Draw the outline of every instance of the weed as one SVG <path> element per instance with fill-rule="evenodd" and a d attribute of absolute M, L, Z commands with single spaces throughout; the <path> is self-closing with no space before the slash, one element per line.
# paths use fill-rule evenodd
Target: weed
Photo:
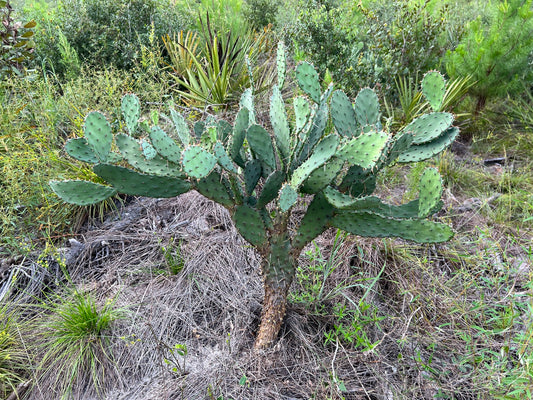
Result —
<path fill-rule="evenodd" d="M 27 324 L 20 320 L 19 315 L 16 310 L 9 307 L 7 303 L 0 305 L 0 398 L 8 398 L 9 394 L 15 390 L 19 384 L 25 381 L 27 375 L 31 367 L 31 360 L 25 348 L 21 339 L 26 333 Z"/>
<path fill-rule="evenodd" d="M 185 260 L 181 253 L 181 247 L 182 243 L 181 239 L 176 245 L 174 238 L 171 238 L 167 246 L 162 246 L 162 250 L 166 265 L 168 269 L 169 274 L 174 275 L 179 274 L 183 269 L 185 265 Z"/>
<path fill-rule="evenodd" d="M 69 398 L 74 393 L 92 391 L 100 394 L 106 382 L 112 375 L 115 364 L 111 343 L 113 322 L 124 317 L 123 310 L 115 308 L 113 300 L 107 301 L 102 307 L 98 307 L 93 296 L 88 293 L 75 292 L 63 299 L 59 296 L 50 303 L 39 306 L 46 312 L 52 312 L 42 323 L 43 330 L 38 348 L 43 354 L 37 373 L 37 385 L 45 386 L 50 393 L 54 392 L 57 398 Z"/>

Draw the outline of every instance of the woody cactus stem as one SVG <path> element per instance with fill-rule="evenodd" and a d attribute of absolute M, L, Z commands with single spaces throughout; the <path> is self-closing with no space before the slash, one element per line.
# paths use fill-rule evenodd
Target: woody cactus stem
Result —
<path fill-rule="evenodd" d="M 407 163 L 428 159 L 447 148 L 459 133 L 453 125 L 453 115 L 438 111 L 445 88 L 444 78 L 438 72 L 430 72 L 423 81 L 423 92 L 435 111 L 418 118 L 394 135 L 381 125 L 378 98 L 370 88 L 362 89 L 353 103 L 345 93 L 330 86 L 323 93 L 315 68 L 307 63 L 298 64 L 295 76 L 304 95 L 293 99 L 294 109 L 289 113 L 281 92 L 285 76 L 285 52 L 280 45 L 277 59 L 279 82 L 273 89 L 270 104 L 271 133 L 256 123 L 252 90 L 245 90 L 233 126 L 223 120 L 197 121 L 192 130 L 180 114 L 170 108 L 170 118 L 161 118 L 174 122 L 169 135 L 162 127 L 153 125 L 143 139 L 140 124 L 140 102 L 132 93 L 124 96 L 121 109 L 124 121 L 122 132 L 113 135 L 112 126 L 101 113 L 93 112 L 86 117 L 84 128 L 85 137 L 72 139 L 65 144 L 67 153 L 80 161 L 94 164 L 93 172 L 109 184 L 80 181 L 53 181 L 50 186 L 65 201 L 81 205 L 94 204 L 120 192 L 132 195 L 159 197 L 173 197 L 193 189 L 228 209 L 235 226 L 244 239 L 262 255 L 261 271 L 264 284 L 264 299 L 261 321 L 255 344 L 256 349 L 268 348 L 276 340 L 287 308 L 287 295 L 294 277 L 298 256 L 304 247 L 328 228 L 333 227 L 364 237 L 397 237 L 421 243 L 447 241 L 453 236 L 452 228 L 433 220 L 432 216 L 441 208 L 442 183 L 437 169 L 428 168 L 420 178 L 419 199 L 400 205 L 388 204 L 373 194 L 379 172 L 396 162 Z M 309 203 L 297 229 L 287 228 L 295 204 L 301 211 Z M 328 129 L 330 114 L 334 129 Z M 287 118 L 294 114 L 294 122 Z M 308 200 L 299 202 L 305 195 Z"/>

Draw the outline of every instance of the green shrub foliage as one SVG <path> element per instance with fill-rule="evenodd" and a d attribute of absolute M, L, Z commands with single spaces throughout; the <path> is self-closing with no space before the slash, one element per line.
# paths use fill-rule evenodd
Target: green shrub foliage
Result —
<path fill-rule="evenodd" d="M 477 111 L 481 110 L 489 98 L 518 92 L 523 87 L 519 82 L 523 80 L 530 84 L 533 82 L 533 74 L 531 66 L 531 56 L 533 52 L 533 0 L 510 0 L 495 2 L 487 6 L 485 13 L 469 23 L 465 35 L 455 50 L 448 52 L 446 66 L 448 74 L 452 77 L 460 77 L 471 75 L 478 82 L 471 89 L 471 93 L 477 97 Z"/>
<path fill-rule="evenodd" d="M 9 1 L 0 1 L 0 17 L 2 20 L 2 24 L 0 28 L 0 38 L 1 42 L 0 55 L 0 77 L 13 74 L 18 74 L 23 70 L 25 62 L 33 57 L 34 44 L 33 39 L 34 32 L 30 29 L 35 27 L 36 23 L 31 21 L 24 24 L 15 20 L 13 14 L 14 10 Z"/>

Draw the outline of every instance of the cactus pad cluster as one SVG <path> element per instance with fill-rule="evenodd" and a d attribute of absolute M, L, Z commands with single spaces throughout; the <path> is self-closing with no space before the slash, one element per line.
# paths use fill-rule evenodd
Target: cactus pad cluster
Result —
<path fill-rule="evenodd" d="M 86 116 L 84 127 L 85 137 L 68 140 L 66 152 L 78 160 L 94 164 L 93 171 L 110 185 L 78 181 L 51 182 L 52 189 L 67 202 L 83 205 L 99 202 L 119 192 L 134 195 L 156 197 L 172 197 L 193 189 L 228 209 L 238 231 L 263 256 L 262 271 L 265 281 L 265 308 L 256 347 L 268 347 L 277 334 L 285 311 L 286 293 L 293 277 L 297 258 L 304 246 L 331 226 L 365 237 L 398 237 L 421 243 L 447 241 L 453 236 L 452 228 L 431 218 L 441 207 L 442 182 L 437 169 L 427 168 L 420 178 L 419 198 L 402 205 L 389 204 L 374 195 L 378 173 L 392 164 L 422 161 L 432 157 L 447 148 L 458 135 L 458 129 L 452 126 L 454 115 L 439 111 L 445 88 L 445 80 L 437 71 L 426 74 L 422 83 L 423 92 L 434 111 L 416 119 L 398 133 L 389 132 L 381 123 L 378 95 L 371 89 L 363 88 L 352 103 L 345 93 L 330 86 L 323 92 L 318 75 L 313 66 L 305 62 L 298 64 L 295 74 L 301 94 L 294 98 L 289 112 L 281 91 L 286 75 L 285 53 L 281 43 L 278 50 L 278 84 L 272 90 L 269 113 L 272 131 L 256 123 L 252 90 L 244 91 L 234 124 L 210 119 L 198 122 L 192 128 L 177 111 L 170 109 L 171 127 L 152 126 L 144 138 L 139 122 L 141 107 L 138 98 L 130 93 L 122 99 L 123 130 L 113 136 L 110 125 L 102 113 L 93 112 Z M 296 230 L 289 230 L 288 222 L 292 209 L 306 205 L 307 209 Z M 281 297 L 282 309 L 270 310 Z M 328 129 L 328 121 L 332 122 L 333 129 Z"/>

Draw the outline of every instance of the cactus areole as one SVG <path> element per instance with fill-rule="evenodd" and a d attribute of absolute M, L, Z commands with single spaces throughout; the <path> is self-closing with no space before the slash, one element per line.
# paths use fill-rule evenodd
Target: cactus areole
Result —
<path fill-rule="evenodd" d="M 127 94 L 122 99 L 123 132 L 113 135 L 110 124 L 102 114 L 94 111 L 85 117 L 84 137 L 69 140 L 65 146 L 68 154 L 76 159 L 94 164 L 93 171 L 109 185 L 83 181 L 51 181 L 51 188 L 65 201 L 81 205 L 96 203 L 118 193 L 159 198 L 177 196 L 193 189 L 228 209 L 238 231 L 262 256 L 261 271 L 264 283 L 264 298 L 261 322 L 255 344 L 256 349 L 268 348 L 276 340 L 286 311 L 287 295 L 295 274 L 298 257 L 303 247 L 331 226 L 364 237 L 398 237 L 421 243 L 443 242 L 453 237 L 453 229 L 430 218 L 441 208 L 442 182 L 438 171 L 430 167 L 423 172 L 419 186 L 419 198 L 402 205 L 388 204 L 372 194 L 380 171 L 394 163 L 416 162 L 430 158 L 447 148 L 458 135 L 458 129 L 452 126 L 453 115 L 443 112 L 433 112 L 419 117 L 402 130 L 393 134 L 381 125 L 378 98 L 372 89 L 362 89 L 353 103 L 341 90 L 333 91 L 332 85 L 323 92 L 315 69 L 308 62 L 297 65 L 295 75 L 302 94 L 293 101 L 294 122 L 288 120 L 287 107 L 280 93 L 285 76 L 284 50 L 281 43 L 278 54 L 278 84 L 273 90 L 270 103 L 271 132 L 256 123 L 251 89 L 244 92 L 233 126 L 223 120 L 198 121 L 191 130 L 181 114 L 171 109 L 169 118 L 173 123 L 167 134 L 160 126 L 139 127 L 140 103 L 135 95 Z M 439 73 L 431 72 L 424 84 L 424 93 L 432 105 L 441 103 L 445 81 Z M 289 229 L 289 219 L 296 206 L 307 210 L 296 229 Z M 327 129 L 329 117 L 335 129 Z"/>

